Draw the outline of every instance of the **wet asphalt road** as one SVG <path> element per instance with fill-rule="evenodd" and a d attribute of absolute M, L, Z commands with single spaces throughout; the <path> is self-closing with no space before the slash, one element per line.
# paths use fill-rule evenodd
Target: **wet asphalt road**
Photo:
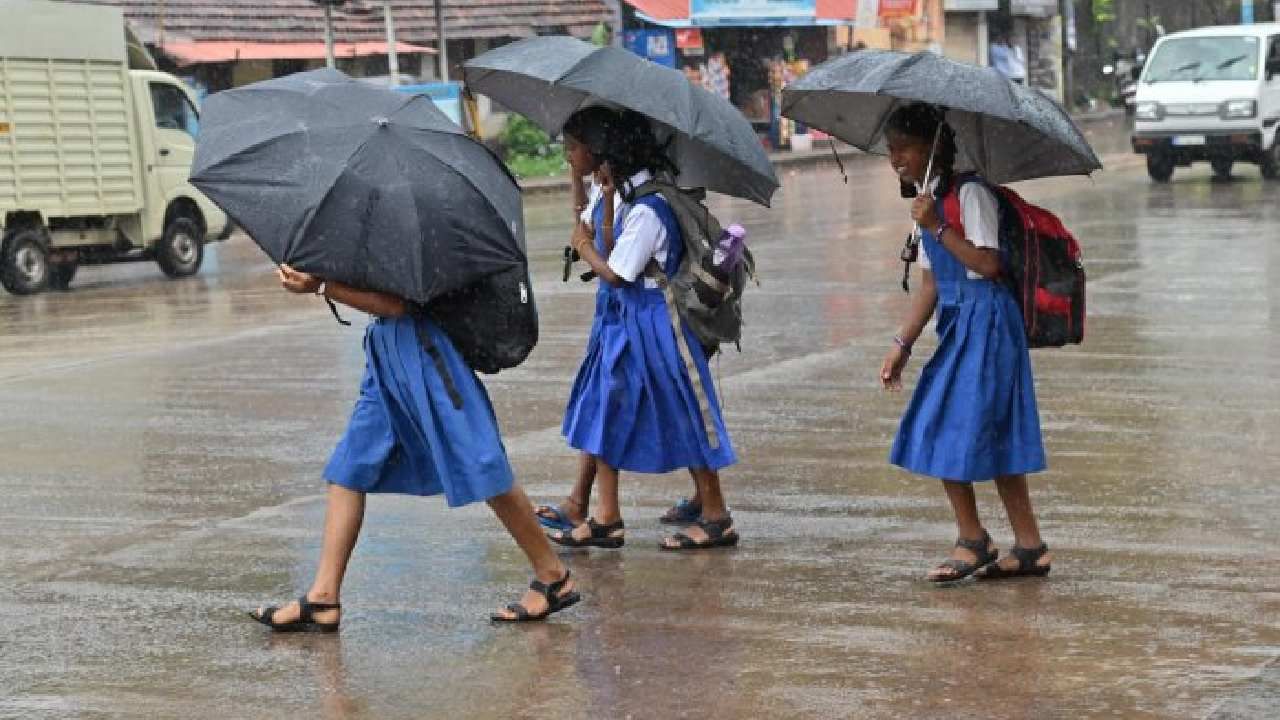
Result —
<path fill-rule="evenodd" d="M 728 423 L 743 462 L 724 475 L 744 543 L 735 551 L 691 556 L 659 553 L 657 515 L 687 487 L 683 475 L 623 478 L 628 548 L 569 556 L 588 600 L 545 626 L 489 627 L 486 612 L 514 599 L 528 578 L 521 557 L 483 506 L 449 512 L 439 499 L 374 497 L 348 579 L 342 637 L 274 637 L 246 619 L 245 610 L 305 590 L 315 563 L 323 506 L 319 470 L 344 424 L 362 367 L 360 327 L 339 328 L 319 300 L 286 296 L 273 282 L 270 263 L 242 236 L 213 249 L 199 278 L 170 283 L 152 265 L 85 269 L 70 293 L 23 298 L 0 295 L 0 717 L 457 718 L 1263 718 L 1280 716 L 1280 491 L 1280 190 L 1243 165 L 1232 183 L 1212 183 L 1207 168 L 1181 171 L 1171 186 L 1150 185 L 1136 157 L 1113 153 L 1098 177 L 1024 183 L 1023 194 L 1060 212 L 1084 243 L 1090 275 L 1090 327 L 1084 347 L 1033 354 L 1051 470 L 1032 482 L 1046 538 L 1058 555 L 1049 580 L 933 588 L 917 578 L 947 551 L 955 533 L 939 486 L 889 467 L 885 458 L 906 395 L 885 395 L 876 384 L 879 363 L 903 308 L 896 251 L 910 223 L 884 161 L 856 159 L 846 187 L 833 166 L 788 172 L 774 210 L 719 201 L 720 216 L 748 226 L 764 283 L 749 294 L 747 339 L 717 364 Z M 589 325 L 592 287 L 558 281 L 568 202 L 548 195 L 527 202 L 543 340 L 527 365 L 488 380 L 516 470 L 536 501 L 556 499 L 567 489 L 574 461 L 558 434 L 560 415 Z M 1012 541 L 992 488 L 979 492 L 984 517 L 1003 549 Z M 1098 126 L 1103 152 L 1123 148 L 1122 130 Z"/>

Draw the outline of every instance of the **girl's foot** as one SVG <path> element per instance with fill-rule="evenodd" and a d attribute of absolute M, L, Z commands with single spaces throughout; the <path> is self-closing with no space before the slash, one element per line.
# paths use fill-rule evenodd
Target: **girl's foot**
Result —
<path fill-rule="evenodd" d="M 660 545 L 661 549 L 671 551 L 694 550 L 736 546 L 740 539 L 730 515 L 725 515 L 716 521 L 702 519 L 681 531 L 663 539 Z"/>
<path fill-rule="evenodd" d="M 567 531 L 581 524 L 586 518 L 586 503 L 577 500 L 570 496 L 565 499 L 560 505 L 540 505 L 535 508 L 534 512 L 541 524 L 549 529 Z"/>
<path fill-rule="evenodd" d="M 972 575 L 978 570 L 996 561 L 1000 553 L 985 529 L 981 538 L 977 539 L 958 538 L 949 558 L 931 570 L 926 576 L 926 580 L 937 583 L 958 581 Z"/>
<path fill-rule="evenodd" d="M 620 519 L 612 523 L 602 525 L 596 522 L 594 518 L 588 518 L 585 522 L 569 531 L 558 531 L 548 534 L 548 538 L 554 542 L 563 546 L 576 548 L 589 547 L 597 547 L 611 549 L 621 548 L 625 543 L 625 523 Z"/>
<path fill-rule="evenodd" d="M 519 602 L 509 604 L 506 608 L 490 615 L 492 622 L 526 622 L 543 620 L 553 613 L 566 609 L 580 601 L 581 597 L 576 590 L 576 582 L 572 580 L 570 571 L 565 570 L 564 575 L 557 581 L 547 584 L 535 579 Z"/>
<path fill-rule="evenodd" d="M 282 607 L 269 606 L 261 607 L 249 614 L 254 619 L 278 632 L 334 632 L 339 629 L 341 613 L 341 603 L 310 599 L 309 593 Z"/>
<path fill-rule="evenodd" d="M 991 580 L 1018 577 L 1040 577 L 1047 576 L 1051 569 L 1052 556 L 1047 545 L 1043 544 L 1036 548 L 1026 548 L 1015 546 L 1010 550 L 1010 555 L 994 563 L 989 564 L 974 573 L 979 580 Z"/>

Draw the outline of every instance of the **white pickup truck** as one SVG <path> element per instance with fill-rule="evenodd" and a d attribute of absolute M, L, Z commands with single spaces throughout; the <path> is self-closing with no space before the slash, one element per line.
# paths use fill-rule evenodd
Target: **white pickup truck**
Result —
<path fill-rule="evenodd" d="M 0 0 L 0 279 L 0 283 L 13 295 L 67 288 L 79 265 L 154 260 L 168 277 L 191 276 L 200 269 L 207 240 L 226 238 L 231 229 L 227 216 L 187 182 L 199 125 L 198 101 L 189 88 L 173 76 L 155 71 L 154 62 L 129 30 L 117 8 L 37 0 Z"/>

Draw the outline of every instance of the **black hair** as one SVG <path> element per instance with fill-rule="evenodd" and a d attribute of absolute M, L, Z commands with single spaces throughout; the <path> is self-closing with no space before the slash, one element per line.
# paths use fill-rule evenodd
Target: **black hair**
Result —
<path fill-rule="evenodd" d="M 619 122 L 610 126 L 607 133 L 608 139 L 607 146 L 601 159 L 608 163 L 619 190 L 628 201 L 634 188 L 627 187 L 627 180 L 640 171 L 647 170 L 656 177 L 667 175 L 673 181 L 679 170 L 667 154 L 667 144 L 659 143 L 648 118 L 632 110 L 625 110 L 620 113 Z"/>
<path fill-rule="evenodd" d="M 958 152 L 954 132 L 945 119 L 945 111 L 937 106 L 921 102 L 915 102 L 898 107 L 890 115 L 885 124 L 885 134 L 892 133 L 918 140 L 932 147 L 935 137 L 939 138 L 934 158 L 934 166 L 939 176 L 948 176 L 953 172 Z"/>
<path fill-rule="evenodd" d="M 584 145 L 596 160 L 602 160 L 608 147 L 612 141 L 611 137 L 615 128 L 622 120 L 621 113 L 602 106 L 592 106 L 577 111 L 566 121 L 561 132 Z"/>

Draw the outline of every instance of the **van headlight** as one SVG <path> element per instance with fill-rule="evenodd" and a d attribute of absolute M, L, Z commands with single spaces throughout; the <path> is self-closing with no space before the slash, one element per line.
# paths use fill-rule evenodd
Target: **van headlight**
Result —
<path fill-rule="evenodd" d="M 1144 101 L 1137 103 L 1135 110 L 1136 118 L 1140 120 L 1155 121 L 1160 119 L 1160 107 L 1159 103 L 1150 101 Z"/>
<path fill-rule="evenodd" d="M 1237 99 L 1235 100 L 1229 100 L 1223 103 L 1222 112 L 1224 118 L 1233 119 L 1245 119 L 1257 117 L 1257 102 L 1252 99 Z"/>

